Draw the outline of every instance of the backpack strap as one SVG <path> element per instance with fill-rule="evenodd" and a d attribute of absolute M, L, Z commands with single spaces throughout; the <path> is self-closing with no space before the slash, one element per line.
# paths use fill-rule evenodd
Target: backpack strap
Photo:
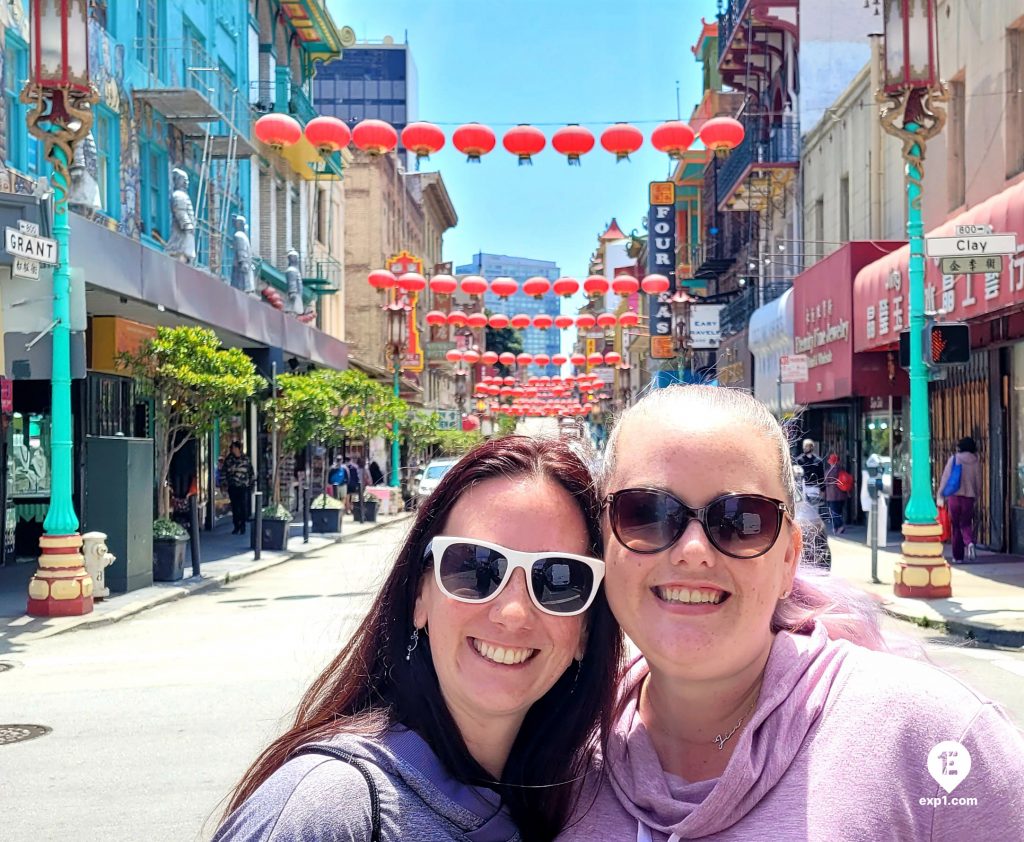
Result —
<path fill-rule="evenodd" d="M 331 746 L 315 745 L 309 745 L 300 748 L 291 755 L 293 757 L 305 754 L 322 754 L 349 764 L 362 774 L 369 790 L 371 813 L 371 842 L 381 842 L 381 826 L 379 793 L 366 762 L 346 751 Z"/>

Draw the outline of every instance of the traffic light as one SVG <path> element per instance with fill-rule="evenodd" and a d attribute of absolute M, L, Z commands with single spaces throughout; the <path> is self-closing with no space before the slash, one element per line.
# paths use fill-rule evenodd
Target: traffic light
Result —
<path fill-rule="evenodd" d="M 923 355 L 928 366 L 937 366 L 963 364 L 968 362 L 970 357 L 970 330 L 968 325 L 963 323 L 943 322 L 945 323 L 929 323 L 925 328 Z M 905 330 L 900 333 L 899 350 L 899 365 L 906 369 L 910 367 L 910 330 Z"/>

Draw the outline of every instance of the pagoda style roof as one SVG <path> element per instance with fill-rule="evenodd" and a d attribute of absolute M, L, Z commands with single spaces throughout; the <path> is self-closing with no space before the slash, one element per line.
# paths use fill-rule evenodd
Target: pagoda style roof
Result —
<path fill-rule="evenodd" d="M 626 239 L 627 236 L 619 227 L 615 218 L 613 218 L 604 234 L 600 235 L 600 239 L 604 241 Z"/>

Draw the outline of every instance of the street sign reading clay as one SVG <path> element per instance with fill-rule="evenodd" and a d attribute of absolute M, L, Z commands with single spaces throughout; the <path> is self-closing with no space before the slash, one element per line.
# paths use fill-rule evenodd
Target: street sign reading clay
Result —
<path fill-rule="evenodd" d="M 51 265 L 57 265 L 57 240 L 29 234 L 15 228 L 5 227 L 5 251 L 11 255 L 37 261 Z"/>
<path fill-rule="evenodd" d="M 962 257 L 972 256 L 977 257 L 992 255 L 1013 255 L 1016 251 L 1016 235 L 1012 232 L 979 236 L 926 237 L 926 253 L 929 258 Z"/>

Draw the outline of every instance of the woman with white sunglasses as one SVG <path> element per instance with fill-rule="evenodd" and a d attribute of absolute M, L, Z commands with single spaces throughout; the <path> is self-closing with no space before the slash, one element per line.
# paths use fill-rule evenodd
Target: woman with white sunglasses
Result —
<path fill-rule="evenodd" d="M 566 442 L 512 436 L 482 444 L 451 469 L 419 512 L 388 578 L 358 632 L 304 695 L 293 727 L 261 754 L 235 790 L 217 840 L 470 840 L 476 842 L 553 839 L 569 817 L 599 729 L 608 727 L 622 643 L 602 590 L 598 500 L 585 462 Z"/>
<path fill-rule="evenodd" d="M 750 394 L 707 385 L 658 389 L 627 410 L 608 442 L 604 476 L 606 590 L 615 617 L 642 654 L 630 670 L 604 751 L 603 777 L 595 775 L 573 823 L 559 839 L 658 842 L 681 840 L 1024 840 L 1024 741 L 1003 711 L 955 678 L 926 663 L 886 652 L 874 610 L 820 577 L 798 573 L 802 536 L 793 520 L 794 490 L 789 445 L 779 423 Z"/>

